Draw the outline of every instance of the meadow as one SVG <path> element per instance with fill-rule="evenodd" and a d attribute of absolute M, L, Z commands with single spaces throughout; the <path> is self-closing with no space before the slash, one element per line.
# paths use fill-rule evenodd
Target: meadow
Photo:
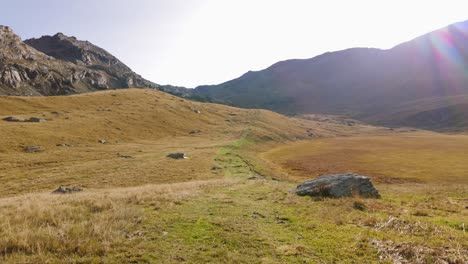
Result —
<path fill-rule="evenodd" d="M 125 91 L 111 91 L 64 97 L 0 97 L 0 116 L 43 117 L 48 121 L 39 123 L 22 123 L 0 122 L 0 254 L 1 261 L 7 263 L 303 263 L 467 263 L 468 243 L 465 226 L 468 222 L 467 150 L 468 137 L 463 135 L 448 135 L 408 129 L 389 129 L 360 124 L 350 126 L 346 123 L 286 117 L 268 111 L 239 109 L 220 105 L 196 103 L 154 91 L 129 89 Z M 320 199 L 297 196 L 289 191 L 299 183 L 322 174 L 348 171 L 369 175 L 382 195 L 382 199 L 363 199 L 356 197 L 341 199 Z M 67 195 L 50 194 L 59 185 L 82 187 L 84 191 Z M 189 158 L 182 160 L 168 159 L 166 155 L 173 152 L 185 152 Z M 24 153 L 23 146 L 40 145 L 43 151 L 35 153 Z"/>

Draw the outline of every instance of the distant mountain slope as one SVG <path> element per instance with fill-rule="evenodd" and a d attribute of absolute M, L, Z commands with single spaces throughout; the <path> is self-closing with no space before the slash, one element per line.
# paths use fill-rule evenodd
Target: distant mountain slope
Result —
<path fill-rule="evenodd" d="M 426 121 L 416 117 L 417 122 L 394 120 L 395 116 L 387 115 L 403 104 L 410 104 L 422 99 L 464 95 L 468 93 L 468 20 L 448 26 L 387 50 L 364 48 L 356 48 L 335 52 L 329 52 L 311 59 L 299 60 L 290 60 L 277 63 L 264 70 L 256 72 L 249 72 L 238 78 L 222 84 L 213 86 L 200 86 L 195 89 L 195 94 L 214 98 L 235 106 L 250 108 L 264 108 L 287 114 L 317 113 L 332 114 L 345 114 L 351 117 L 373 122 L 377 113 L 380 118 L 378 122 L 383 124 L 390 123 L 396 125 L 406 124 L 418 126 Z M 412 108 L 422 112 L 427 110 L 423 104 Z"/>
<path fill-rule="evenodd" d="M 74 37 L 69 37 L 61 33 L 58 33 L 53 36 L 44 36 L 38 39 L 29 39 L 24 41 L 25 43 L 46 54 L 59 60 L 71 62 L 75 64 L 97 70 L 103 71 L 117 80 L 116 86 L 124 88 L 129 87 L 156 87 L 159 86 L 146 80 L 132 71 L 131 69 L 115 57 L 102 48 L 98 47 L 87 41 L 82 41 L 78 40 Z"/>
<path fill-rule="evenodd" d="M 144 79 L 116 58 L 103 49 L 98 47 L 87 41 L 80 41 L 73 37 L 68 37 L 60 33 L 53 36 L 45 36 L 38 39 L 31 39 L 24 42 L 8 27 L 0 26 L 0 94 L 7 95 L 61 95 L 87 92 L 97 90 L 137 87 L 145 87 L 158 88 L 158 85 Z"/>

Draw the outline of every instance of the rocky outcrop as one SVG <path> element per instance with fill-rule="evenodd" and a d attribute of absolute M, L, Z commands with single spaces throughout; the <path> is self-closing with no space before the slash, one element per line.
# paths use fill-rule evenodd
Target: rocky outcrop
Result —
<path fill-rule="evenodd" d="M 366 198 L 380 198 L 380 194 L 373 185 L 368 177 L 355 174 L 336 174 L 332 175 L 326 175 L 298 185 L 294 192 L 299 195 L 331 197 L 336 198 L 358 196 Z"/>
<path fill-rule="evenodd" d="M 76 192 L 81 192 L 82 190 L 81 188 L 75 187 L 71 187 L 59 186 L 59 187 L 51 193 L 56 194 L 68 194 Z"/>
<path fill-rule="evenodd" d="M 146 87 L 157 88 L 157 85 L 144 79 L 139 75 L 134 72 L 127 66 L 107 51 L 87 41 L 83 41 L 79 40 L 75 37 L 71 37 L 67 36 L 62 33 L 58 33 L 53 36 L 46 36 L 36 39 L 36 38 L 25 40 L 25 43 L 38 50 L 58 60 L 70 62 L 74 64 L 103 71 L 113 78 L 116 83 L 113 85 L 120 85 L 121 88 L 136 87 Z M 106 85 L 107 83 L 104 77 L 102 79 L 100 85 Z"/>
<path fill-rule="evenodd" d="M 24 42 L 8 27 L 0 25 L 0 95 L 62 95 L 87 92 L 97 90 L 127 88 L 132 87 L 143 87 L 156 88 L 160 86 L 142 78 L 119 60 L 103 49 L 98 47 L 87 41 L 80 41 L 73 37 L 68 37 L 60 33 L 53 36 L 47 36 L 37 39 L 31 39 Z"/>

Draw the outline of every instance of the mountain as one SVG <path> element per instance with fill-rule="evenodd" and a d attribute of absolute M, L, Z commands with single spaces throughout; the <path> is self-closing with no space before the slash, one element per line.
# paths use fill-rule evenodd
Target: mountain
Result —
<path fill-rule="evenodd" d="M 419 37 L 388 50 L 368 48 L 355 48 L 334 52 L 329 52 L 310 59 L 290 60 L 279 62 L 264 70 L 253 72 L 249 72 L 238 78 L 218 85 L 196 87 L 194 94 L 211 98 L 235 106 L 247 108 L 263 108 L 286 114 L 303 114 L 308 113 L 339 114 L 378 124 L 395 125 L 409 125 L 419 127 L 440 129 L 440 121 L 445 124 L 441 129 L 466 129 L 468 125 L 462 117 L 468 116 L 468 87 L 468 21 L 451 25 Z M 457 114 L 453 116 L 449 109 L 455 109 Z"/>
<path fill-rule="evenodd" d="M 158 85 L 146 80 L 137 74 L 111 54 L 87 41 L 81 41 L 73 37 L 69 37 L 59 33 L 53 36 L 44 36 L 38 39 L 30 39 L 23 42 L 9 27 L 0 26 L 0 94 L 7 95 L 61 95 L 88 92 L 98 90 L 138 87 L 158 88 Z"/>

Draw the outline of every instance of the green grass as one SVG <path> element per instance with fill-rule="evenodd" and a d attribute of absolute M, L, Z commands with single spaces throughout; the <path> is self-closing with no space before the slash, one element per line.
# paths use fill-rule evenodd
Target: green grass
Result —
<path fill-rule="evenodd" d="M 408 251 L 409 257 L 418 254 L 419 257 L 437 259 L 440 250 L 447 247 L 466 251 L 468 244 L 465 240 L 466 236 L 462 231 L 451 227 L 452 223 L 458 223 L 456 214 L 445 215 L 446 223 L 439 223 L 425 217 L 416 217 L 411 214 L 418 209 L 409 204 L 410 196 L 402 197 L 384 193 L 386 198 L 379 200 L 359 200 L 370 209 L 366 212 L 354 209 L 355 198 L 338 200 L 334 199 L 327 199 L 316 201 L 306 197 L 298 197 L 288 192 L 292 185 L 274 181 L 263 180 L 257 181 L 243 180 L 237 183 L 223 186 L 207 187 L 202 195 L 190 200 L 185 200 L 170 207 L 154 210 L 150 207 L 146 207 L 144 221 L 140 227 L 145 236 L 124 247 L 138 249 L 131 252 L 130 259 L 143 262 L 148 258 L 157 262 L 184 261 L 191 263 L 322 263 L 378 263 L 379 254 L 372 241 L 391 241 L 395 243 L 412 247 L 422 247 L 426 250 L 421 253 Z M 396 217 L 394 223 L 383 227 L 390 217 Z M 114 256 L 113 261 L 123 261 L 120 257 Z M 409 206 L 398 206 L 405 201 Z M 400 212 L 408 209 L 407 213 Z"/>

